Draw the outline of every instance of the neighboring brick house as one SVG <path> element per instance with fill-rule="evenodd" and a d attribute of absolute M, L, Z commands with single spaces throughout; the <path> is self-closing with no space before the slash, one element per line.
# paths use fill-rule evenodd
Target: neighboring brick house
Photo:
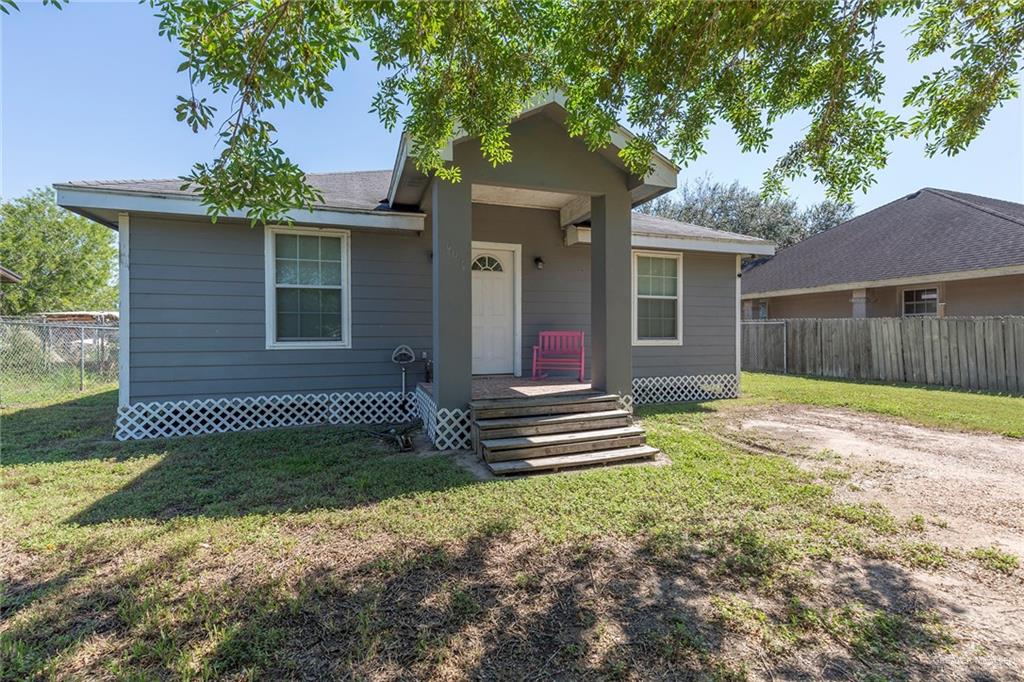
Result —
<path fill-rule="evenodd" d="M 925 188 L 866 213 L 786 249 L 746 269 L 742 279 L 743 319 L 825 318 L 923 316 L 971 317 L 976 316 L 1024 315 L 1024 204 L 933 188 Z"/>

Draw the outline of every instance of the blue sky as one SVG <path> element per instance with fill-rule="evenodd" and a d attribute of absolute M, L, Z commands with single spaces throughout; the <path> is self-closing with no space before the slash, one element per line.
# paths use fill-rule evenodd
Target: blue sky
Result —
<path fill-rule="evenodd" d="M 196 135 L 174 119 L 175 96 L 187 90 L 186 78 L 175 71 L 180 58 L 174 45 L 158 36 L 150 8 L 136 3 L 75 3 L 61 11 L 22 2 L 22 12 L 0 19 L 0 98 L 2 130 L 0 196 L 14 197 L 33 187 L 71 179 L 161 178 L 182 175 L 196 161 L 212 158 L 215 152 L 212 135 Z M 888 167 L 877 174 L 878 183 L 867 193 L 854 197 L 858 208 L 864 211 L 927 185 L 1024 202 L 1024 106 L 1020 99 L 995 112 L 987 129 L 965 153 L 953 158 L 925 158 L 921 141 L 895 142 Z M 399 133 L 386 131 L 369 108 L 379 75 L 366 54 L 363 59 L 333 77 L 335 91 L 325 108 L 292 107 L 274 116 L 285 151 L 307 171 L 390 169 Z M 738 180 L 757 189 L 763 171 L 801 133 L 802 121 L 794 116 L 780 125 L 771 148 L 766 155 L 741 154 L 728 127 L 715 126 L 707 147 L 707 155 L 681 172 L 680 181 L 705 174 L 722 181 Z M 882 27 L 881 36 L 887 47 L 888 107 L 898 107 L 904 92 L 924 73 L 942 62 L 908 65 L 903 57 L 907 42 L 900 23 L 891 22 Z M 822 199 L 824 190 L 808 179 L 792 183 L 789 194 L 805 205 Z"/>

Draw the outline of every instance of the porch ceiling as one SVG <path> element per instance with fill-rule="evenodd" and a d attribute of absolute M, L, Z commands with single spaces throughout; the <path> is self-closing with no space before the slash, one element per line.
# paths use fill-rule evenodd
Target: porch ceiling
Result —
<path fill-rule="evenodd" d="M 560 210 L 581 197 L 575 194 L 488 185 L 474 184 L 471 193 L 473 202 L 496 205 L 512 206 L 553 210 Z"/>

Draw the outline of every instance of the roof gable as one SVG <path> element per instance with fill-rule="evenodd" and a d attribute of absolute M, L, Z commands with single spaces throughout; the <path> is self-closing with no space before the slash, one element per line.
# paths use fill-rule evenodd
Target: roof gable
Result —
<path fill-rule="evenodd" d="M 411 143 L 407 135 L 403 135 L 396 157 L 388 198 L 391 205 L 419 206 L 430 178 L 416 168 L 415 160 L 411 154 Z M 676 187 L 679 168 L 665 156 L 655 153 L 651 161 L 651 169 L 643 178 L 634 178 L 630 188 L 634 207 Z M 543 117 L 555 122 L 565 131 L 566 115 L 564 96 L 553 94 L 542 99 L 534 106 L 527 108 L 512 124 L 534 117 Z M 617 153 L 635 136 L 620 124 L 612 133 L 610 145 L 590 154 L 620 171 L 629 174 Z M 444 160 L 453 161 L 455 157 L 455 147 L 472 139 L 463 133 L 456 133 L 442 154 Z M 563 224 L 584 219 L 589 211 L 569 206 L 570 210 L 563 218 Z"/>

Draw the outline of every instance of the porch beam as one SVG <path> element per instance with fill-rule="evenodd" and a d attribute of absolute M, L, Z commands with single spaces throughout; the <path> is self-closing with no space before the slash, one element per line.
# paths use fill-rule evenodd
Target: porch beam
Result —
<path fill-rule="evenodd" d="M 433 372 L 433 396 L 439 408 L 465 409 L 471 398 L 472 384 L 472 319 L 471 280 L 472 226 L 471 183 L 466 180 L 456 183 L 435 179 L 431 186 L 432 232 Z"/>
<path fill-rule="evenodd" d="M 624 189 L 591 198 L 591 319 L 592 383 L 596 389 L 625 396 L 631 393 L 632 376 L 631 291 L 631 233 L 630 216 L 631 204 L 629 192 Z"/>

